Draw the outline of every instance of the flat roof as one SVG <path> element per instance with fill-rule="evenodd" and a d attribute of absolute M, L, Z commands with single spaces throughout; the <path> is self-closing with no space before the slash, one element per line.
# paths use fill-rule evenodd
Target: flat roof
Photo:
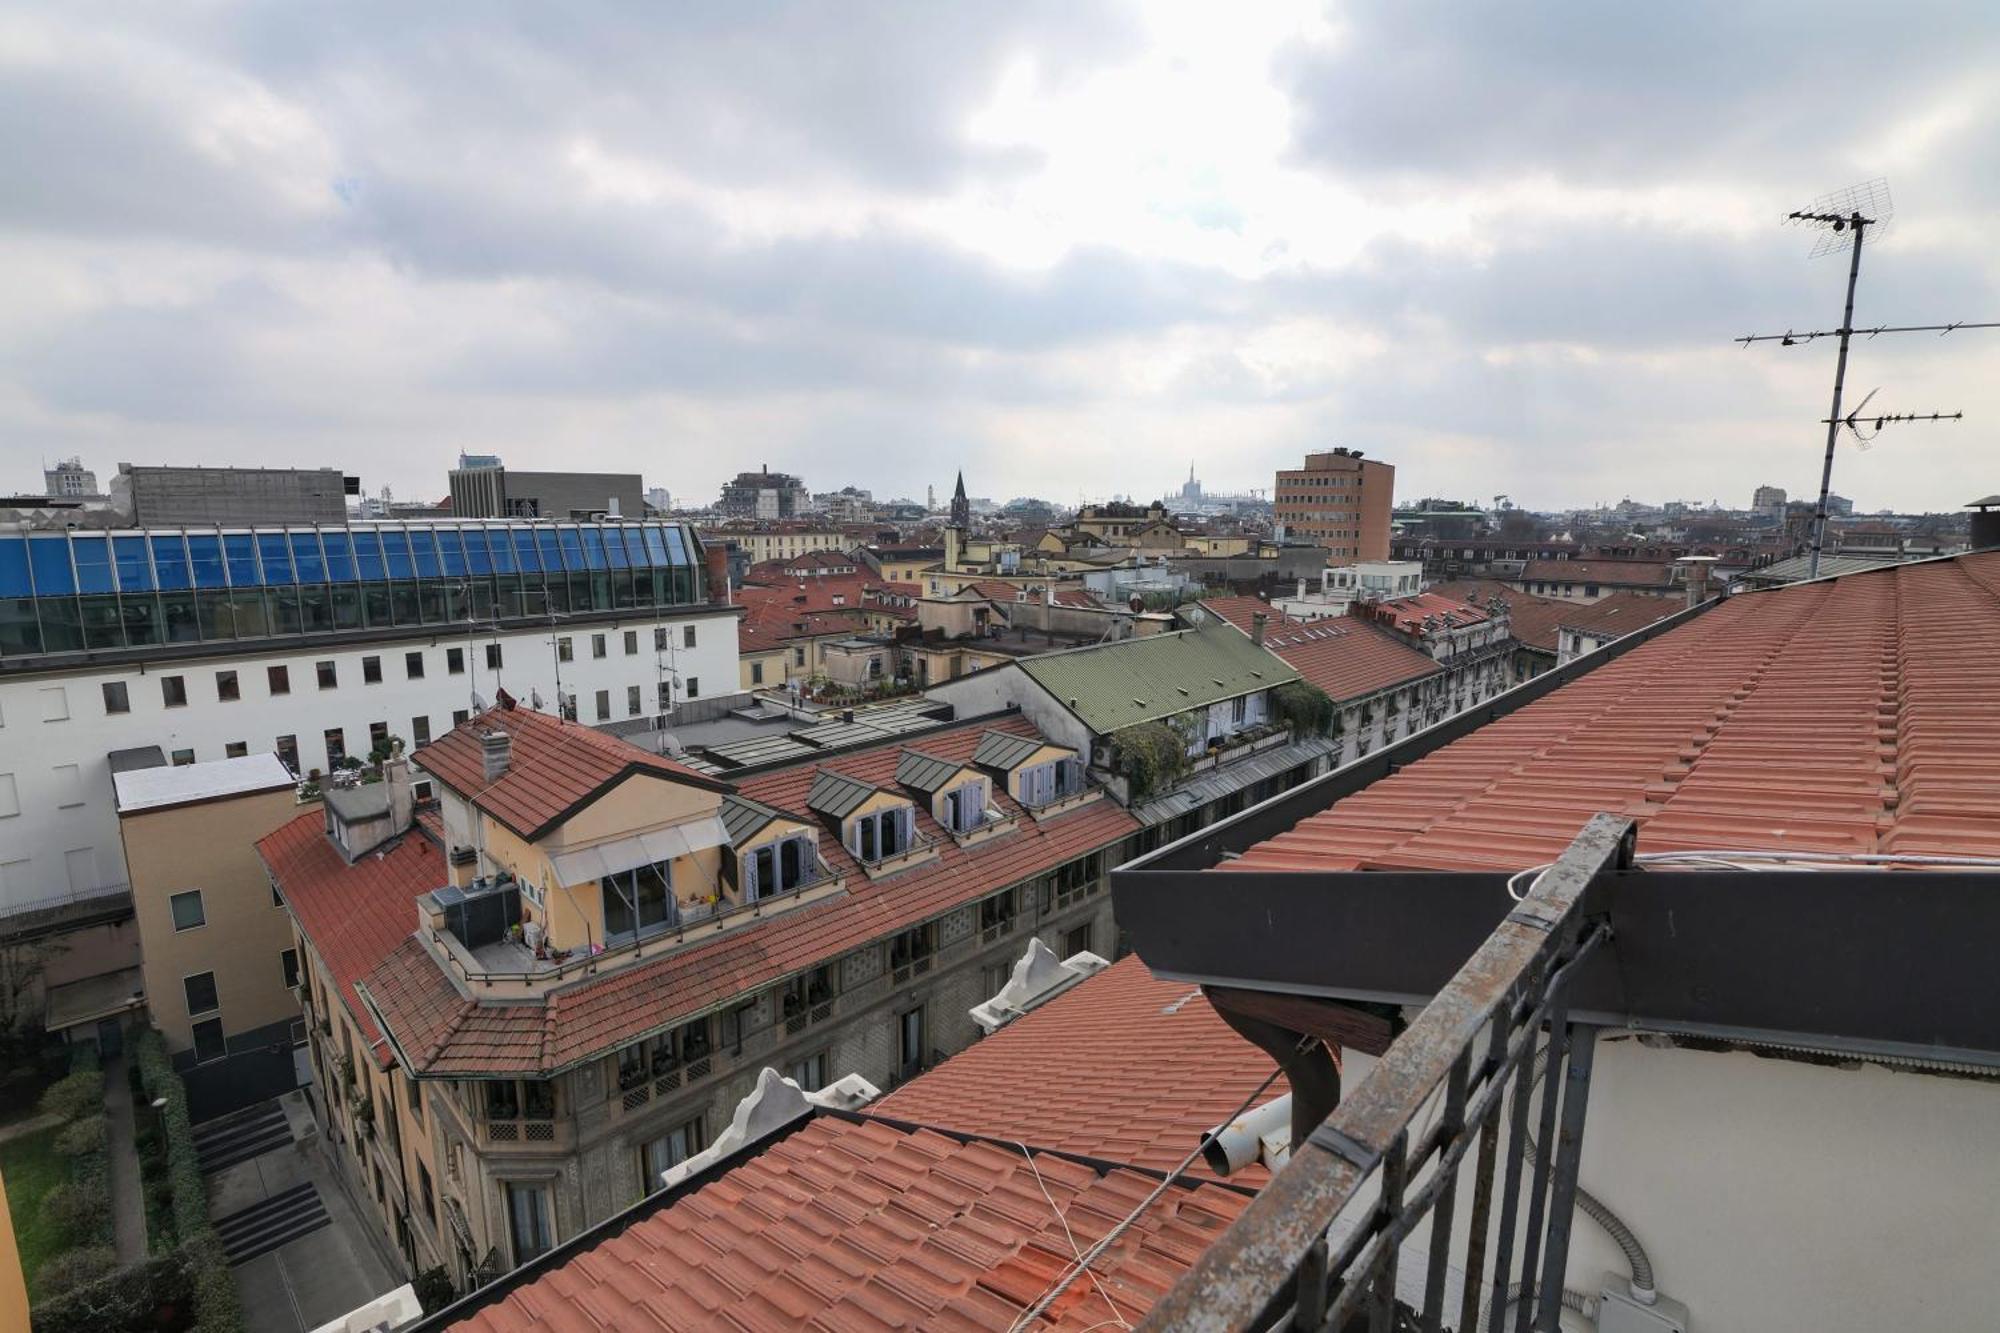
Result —
<path fill-rule="evenodd" d="M 120 815 L 292 786 L 297 781 L 275 754 L 269 752 L 186 765 L 142 768 L 113 773 L 118 809 Z"/>

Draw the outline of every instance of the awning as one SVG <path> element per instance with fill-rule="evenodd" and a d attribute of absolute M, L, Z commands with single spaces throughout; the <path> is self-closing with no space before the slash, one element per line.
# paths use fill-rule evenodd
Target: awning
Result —
<path fill-rule="evenodd" d="M 90 1023 L 143 1006 L 146 1000 L 141 969 L 133 967 L 49 987 L 47 992 L 44 1026 L 48 1031 L 54 1032 Z"/>
<path fill-rule="evenodd" d="M 610 875 L 665 861 L 730 842 L 720 814 L 589 846 L 575 851 L 555 853 L 552 859 L 560 882 L 571 885 L 589 883 Z"/>

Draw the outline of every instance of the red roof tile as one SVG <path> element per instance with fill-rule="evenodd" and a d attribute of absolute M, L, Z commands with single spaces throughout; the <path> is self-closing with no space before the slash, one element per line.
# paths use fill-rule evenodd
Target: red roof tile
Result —
<path fill-rule="evenodd" d="M 1435 584 L 1431 591 L 1456 600 L 1484 605 L 1493 596 L 1508 602 L 1511 633 L 1516 640 L 1552 655 L 1559 651 L 1559 629 L 1566 627 L 1616 633 L 1630 632 L 1677 613 L 1684 607 L 1675 599 L 1630 592 L 1616 592 L 1591 603 L 1533 595 L 1494 580 L 1478 579 Z"/>
<path fill-rule="evenodd" d="M 685 1021 L 747 991 L 757 989 L 1094 851 L 1138 829 L 1136 819 L 1111 801 L 1099 800 L 1044 822 L 1023 816 L 1007 831 L 963 849 L 941 830 L 921 802 L 916 807 L 917 830 L 940 839 L 937 859 L 880 880 L 870 880 L 833 835 L 820 838 L 821 856 L 848 883 L 845 896 L 775 915 L 767 921 L 560 990 L 541 1003 L 483 1007 L 462 998 L 416 942 L 384 954 L 366 987 L 418 1072 L 439 1076 L 553 1071 Z M 740 794 L 818 824 L 806 811 L 806 796 L 819 766 L 889 788 L 903 747 L 891 744 L 763 774 L 739 783 Z M 927 754 L 966 763 L 987 729 L 1036 736 L 1032 723 L 1018 716 L 997 722 L 981 721 L 925 735 L 919 743 Z M 1009 815 L 1020 810 L 996 784 L 992 803 Z"/>
<path fill-rule="evenodd" d="M 1432 658 L 1380 628 L 1355 617 L 1332 617 L 1306 622 L 1293 619 L 1257 598 L 1247 597 L 1202 598 L 1200 605 L 1248 634 L 1254 615 L 1260 612 L 1269 615 L 1264 646 L 1336 701 L 1353 699 L 1440 673 L 1444 669 Z"/>
<path fill-rule="evenodd" d="M 1132 955 L 897 1090 L 872 1108 L 881 1115 L 1159 1170 L 1171 1170 L 1271 1072 L 1271 1059 L 1225 1026 L 1196 986 L 1153 978 L 1140 959 Z M 1261 1184 L 1267 1174 L 1259 1166 L 1231 1177 L 1239 1183 Z M 1286 1092 L 1282 1077 L 1258 1103 Z"/>
<path fill-rule="evenodd" d="M 414 752 L 411 761 L 524 837 L 533 840 L 588 801 L 635 772 L 650 772 L 714 790 L 728 790 L 728 786 L 685 766 L 578 723 L 564 722 L 531 709 L 494 707 Z M 511 759 L 507 772 L 490 784 L 485 777 L 481 736 L 498 727 L 511 737 Z"/>
<path fill-rule="evenodd" d="M 1420 631 L 1427 617 L 1449 618 L 1453 624 L 1461 626 L 1482 623 L 1490 618 L 1483 606 L 1472 605 L 1431 591 L 1413 596 L 1362 604 L 1368 616 L 1407 634 L 1414 634 Z"/>
<path fill-rule="evenodd" d="M 820 1116 L 732 1164 L 728 1171 L 624 1227 L 453 1325 L 470 1333 L 601 1333 L 605 1330 L 1006 1330 L 1059 1279 L 1078 1254 L 1134 1210 L 1156 1184 L 1154 1178 L 1121 1169 L 1103 1173 L 1051 1154 L 865 1120 Z M 1248 1196 L 1213 1184 L 1171 1188 L 1028 1328 L 1076 1332 L 1137 1319 L 1247 1206 Z"/>
<path fill-rule="evenodd" d="M 445 884 L 449 876 L 440 848 L 420 831 L 411 831 L 380 854 L 369 853 L 350 866 L 327 838 L 323 811 L 304 813 L 260 840 L 256 846 L 302 933 L 319 956 L 355 1022 L 369 1037 L 377 1059 L 385 1068 L 392 1060 L 378 1025 L 357 998 L 354 985 L 400 945 L 410 941 L 416 927 L 416 898 Z"/>
<path fill-rule="evenodd" d="M 1230 862 L 1231 870 L 1516 869 L 1554 859 L 1593 812 L 1610 810 L 1639 820 L 1641 851 L 1731 849 L 2000 854 L 2000 708 L 2000 552 L 1849 574 L 1838 579 L 1739 596 L 1347 798 Z"/>
<path fill-rule="evenodd" d="M 1657 587 L 1663 590 L 1673 586 L 1673 567 L 1670 562 L 1601 559 L 1530 560 L 1525 565 L 1521 580 L 1531 582 L 1594 583 L 1609 587 Z"/>

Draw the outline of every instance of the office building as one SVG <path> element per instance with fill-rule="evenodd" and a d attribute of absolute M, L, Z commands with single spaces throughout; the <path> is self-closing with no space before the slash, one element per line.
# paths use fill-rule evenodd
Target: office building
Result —
<path fill-rule="evenodd" d="M 723 487 L 717 510 L 726 516 L 762 520 L 795 519 L 807 512 L 811 504 L 810 494 L 802 478 L 790 474 L 770 472 L 766 464 L 756 472 L 743 472 Z"/>
<path fill-rule="evenodd" d="M 645 514 L 645 501 L 640 474 L 572 472 L 531 472 L 506 469 L 493 457 L 461 458 L 461 465 L 449 474 L 451 513 L 454 518 L 579 519 L 602 517 L 642 518 Z"/>
<path fill-rule="evenodd" d="M 1336 448 L 1330 451 L 1306 455 L 1303 468 L 1277 472 L 1273 518 L 1289 539 L 1308 541 L 1327 548 L 1333 563 L 1388 560 L 1394 487 L 1394 467 L 1378 460 L 1365 459 L 1360 449 Z"/>
<path fill-rule="evenodd" d="M 43 470 L 46 497 L 70 500 L 99 496 L 96 474 L 83 466 L 80 457 L 71 457 Z"/>
<path fill-rule="evenodd" d="M 131 526 L 143 528 L 214 524 L 227 525 L 345 523 L 347 496 L 359 494 L 359 482 L 332 468 L 300 469 L 267 468 L 144 466 L 121 463 L 112 484 L 113 501 L 131 516 Z"/>

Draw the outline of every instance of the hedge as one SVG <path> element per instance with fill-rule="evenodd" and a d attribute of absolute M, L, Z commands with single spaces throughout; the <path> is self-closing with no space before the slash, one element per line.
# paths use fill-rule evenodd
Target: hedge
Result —
<path fill-rule="evenodd" d="M 1338 712 L 1333 701 L 1326 692 L 1306 682 L 1294 681 L 1279 685 L 1271 692 L 1274 711 L 1290 726 L 1298 738 L 1329 735 L 1338 720 Z"/>
<path fill-rule="evenodd" d="M 1174 727 L 1160 722 L 1145 722 L 1113 732 L 1111 739 L 1117 750 L 1119 771 L 1128 780 L 1130 801 L 1137 802 L 1171 786 L 1189 767 L 1187 738 Z"/>
<path fill-rule="evenodd" d="M 143 1094 L 151 1101 L 164 1103 L 158 1107 L 158 1121 L 165 1140 L 172 1223 L 179 1248 L 178 1257 L 187 1269 L 198 1333 L 240 1333 L 244 1325 L 237 1290 L 221 1246 L 208 1217 L 204 1185 L 187 1110 L 184 1084 L 174 1071 L 158 1032 L 147 1030 L 135 1041 L 134 1048 Z"/>

